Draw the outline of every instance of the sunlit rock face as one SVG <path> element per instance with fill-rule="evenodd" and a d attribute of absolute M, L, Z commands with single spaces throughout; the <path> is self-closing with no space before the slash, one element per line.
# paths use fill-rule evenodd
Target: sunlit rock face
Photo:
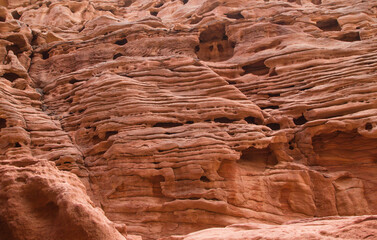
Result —
<path fill-rule="evenodd" d="M 4 174 L 0 174 L 0 239 L 72 239 L 142 239 L 152 239 L 186 234 L 208 228 L 251 223 L 278 224 L 299 219 L 330 216 L 371 215 L 367 222 L 375 222 L 373 214 L 377 214 L 377 84 L 377 1 L 289 0 L 168 0 L 52 1 L 0 0 L 0 169 Z M 344 218 L 328 218 L 324 225 L 333 226 L 359 220 Z M 298 224 L 280 227 L 314 230 Z"/>

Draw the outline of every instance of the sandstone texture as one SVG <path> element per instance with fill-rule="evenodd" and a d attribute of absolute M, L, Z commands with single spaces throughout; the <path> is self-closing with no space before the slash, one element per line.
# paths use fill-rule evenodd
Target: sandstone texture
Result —
<path fill-rule="evenodd" d="M 252 223 L 238 224 L 232 225 L 225 228 L 212 228 L 189 234 L 186 236 L 174 236 L 161 239 L 162 240 L 259 240 L 263 239 L 276 240 L 307 239 L 316 240 L 349 239 L 376 239 L 377 233 L 377 216 L 358 216 L 356 217 L 330 217 L 319 219 L 302 220 L 288 223 L 283 225 L 275 226 L 264 224 Z"/>
<path fill-rule="evenodd" d="M 139 239 L 155 239 L 178 235 L 170 239 L 333 239 L 376 239 L 377 185 L 377 0 L 369 0 L 86 0 L 0 0 L 0 239 Z M 195 233 L 189 233 L 212 227 L 218 228 Z"/>

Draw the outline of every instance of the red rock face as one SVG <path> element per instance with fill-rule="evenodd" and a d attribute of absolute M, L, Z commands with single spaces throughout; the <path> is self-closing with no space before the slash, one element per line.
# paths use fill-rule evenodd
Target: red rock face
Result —
<path fill-rule="evenodd" d="M 377 214 L 377 179 L 374 174 L 377 170 L 376 92 L 377 88 L 377 46 L 376 42 L 377 6 L 374 1 L 331 1 L 327 0 L 265 1 L 202 1 L 196 0 L 154 1 L 147 0 L 105 1 L 0 1 L 0 58 L 2 62 L 0 69 L 0 159 L 4 174 L 0 177 L 2 206 L 0 218 L 0 239 L 38 239 L 42 236 L 58 239 L 120 239 L 128 233 L 150 239 L 188 233 L 208 228 L 252 222 L 281 224 L 289 220 L 315 217 Z M 351 221 L 341 218 L 328 224 Z"/>

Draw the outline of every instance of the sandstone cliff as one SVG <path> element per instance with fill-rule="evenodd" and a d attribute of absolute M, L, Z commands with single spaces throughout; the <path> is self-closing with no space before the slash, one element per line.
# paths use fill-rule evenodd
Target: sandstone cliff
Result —
<path fill-rule="evenodd" d="M 0 172 L 0 239 L 72 239 L 123 239 L 137 234 L 146 239 L 182 235 L 207 228 L 222 227 L 234 224 L 245 227 L 246 235 L 250 224 L 280 224 L 293 220 L 320 217 L 318 221 L 332 232 L 329 236 L 348 224 L 367 229 L 367 235 L 338 235 L 347 238 L 377 238 L 369 224 L 376 224 L 377 204 L 377 74 L 377 1 L 349 0 L 115 0 L 49 0 L 0 0 Z M 312 232 L 317 238 L 320 230 L 290 223 L 276 227 L 277 231 L 288 231 L 293 228 Z M 271 225 L 257 225 L 266 230 L 257 232 L 262 238 L 270 232 Z M 345 218 L 321 218 L 328 216 L 349 216 L 372 215 L 368 217 Z M 216 233 L 225 235 L 237 228 L 231 226 Z M 233 239 L 244 239 L 242 234 Z"/>

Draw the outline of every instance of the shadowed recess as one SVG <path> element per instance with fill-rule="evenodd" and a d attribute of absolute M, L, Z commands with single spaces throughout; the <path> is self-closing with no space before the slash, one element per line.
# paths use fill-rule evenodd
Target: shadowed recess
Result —
<path fill-rule="evenodd" d="M 0 118 L 0 129 L 7 127 L 6 126 L 6 121 L 7 123 L 6 119 L 2 118 Z"/>
<path fill-rule="evenodd" d="M 3 76 L 4 78 L 12 82 L 17 79 L 22 77 L 20 77 L 20 76 L 14 73 L 5 73 Z"/>
<path fill-rule="evenodd" d="M 264 64 L 264 60 L 261 60 L 259 61 L 251 64 L 245 65 L 241 68 L 245 71 L 244 72 L 243 74 L 251 74 L 260 76 L 265 75 L 269 73 L 269 68 Z"/>
<path fill-rule="evenodd" d="M 322 30 L 325 31 L 340 31 L 341 29 L 341 28 L 337 20 L 337 19 L 330 18 L 330 19 L 321 20 L 316 22 L 316 26 Z"/>

